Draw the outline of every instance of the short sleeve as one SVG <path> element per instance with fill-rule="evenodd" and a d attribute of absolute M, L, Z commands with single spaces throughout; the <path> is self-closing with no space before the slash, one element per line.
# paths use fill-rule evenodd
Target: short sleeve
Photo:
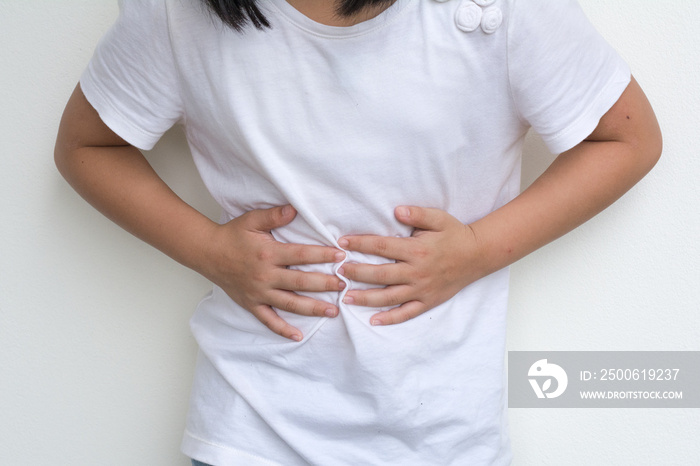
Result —
<path fill-rule="evenodd" d="M 629 67 L 613 48 L 599 35 L 575 0 L 514 0 L 508 27 L 508 62 L 510 83 L 515 104 L 520 115 L 543 139 L 550 151 L 557 154 L 572 148 L 590 135 L 597 126 L 601 118 L 614 104 L 625 90 L 631 79 Z"/>
<path fill-rule="evenodd" d="M 180 119 L 182 112 L 178 82 L 168 25 L 166 0 L 119 0 L 120 13 L 116 22 L 100 41 L 90 62 L 80 78 L 80 85 L 87 99 L 97 111 L 105 124 L 122 138 L 134 146 L 146 150 L 151 149 L 164 133 Z"/>

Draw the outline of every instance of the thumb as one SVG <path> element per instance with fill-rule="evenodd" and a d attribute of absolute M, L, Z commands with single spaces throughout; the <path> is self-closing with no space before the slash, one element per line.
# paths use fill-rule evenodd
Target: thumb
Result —
<path fill-rule="evenodd" d="M 400 222 L 418 229 L 430 231 L 441 231 L 445 228 L 451 216 L 446 212 L 442 210 L 433 208 L 426 208 L 414 206 L 400 206 L 395 209 L 395 216 Z"/>
<path fill-rule="evenodd" d="M 244 221 L 247 228 L 251 230 L 264 231 L 269 231 L 289 224 L 296 217 L 296 210 L 289 204 L 284 206 L 279 206 L 267 209 L 258 209 L 249 211 L 244 214 Z"/>

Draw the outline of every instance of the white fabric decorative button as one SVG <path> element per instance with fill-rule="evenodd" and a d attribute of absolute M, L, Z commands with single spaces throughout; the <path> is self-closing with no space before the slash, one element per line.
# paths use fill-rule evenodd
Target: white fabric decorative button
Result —
<path fill-rule="evenodd" d="M 472 2 L 468 2 L 460 6 L 457 10 L 455 16 L 455 21 L 458 28 L 465 32 L 472 32 L 478 28 L 482 21 L 482 11 L 479 6 Z"/>
<path fill-rule="evenodd" d="M 493 4 L 496 1 L 494 0 L 472 0 L 478 5 L 484 7 L 486 7 Z"/>
<path fill-rule="evenodd" d="M 503 18 L 501 9 L 497 7 L 493 7 L 485 10 L 481 19 L 481 27 L 484 32 L 488 34 L 492 34 L 499 28 L 502 23 Z"/>

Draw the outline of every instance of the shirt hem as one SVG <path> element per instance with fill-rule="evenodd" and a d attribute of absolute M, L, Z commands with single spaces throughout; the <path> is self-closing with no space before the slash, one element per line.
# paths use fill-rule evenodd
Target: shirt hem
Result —
<path fill-rule="evenodd" d="M 631 72 L 627 66 L 623 70 L 619 70 L 591 103 L 588 107 L 585 112 L 570 125 L 552 136 L 543 138 L 549 150 L 554 154 L 559 154 L 572 148 L 587 138 L 597 127 L 601 119 L 614 105 L 620 97 L 631 81 Z"/>
<path fill-rule="evenodd" d="M 83 93 L 88 101 L 95 109 L 103 122 L 106 125 L 115 133 L 130 144 L 142 150 L 151 150 L 162 136 L 146 132 L 132 124 L 113 104 L 105 95 L 97 84 L 90 66 L 89 65 L 80 78 L 79 82 Z"/>
<path fill-rule="evenodd" d="M 214 465 L 219 465 L 234 466 L 238 465 L 245 466 L 282 466 L 282 464 L 260 456 L 233 448 L 217 444 L 200 438 L 186 430 L 181 445 L 181 449 L 182 453 L 191 458 L 196 460 Z"/>

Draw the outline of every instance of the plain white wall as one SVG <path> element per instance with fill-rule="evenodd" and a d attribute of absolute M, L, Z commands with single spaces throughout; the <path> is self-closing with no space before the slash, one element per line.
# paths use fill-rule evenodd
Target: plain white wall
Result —
<path fill-rule="evenodd" d="M 0 214 L 0 464 L 45 465 L 188 465 L 179 450 L 196 347 L 189 333 L 188 318 L 210 284 L 119 229 L 83 202 L 58 175 L 52 161 L 53 144 L 62 110 L 98 40 L 117 15 L 116 0 L 97 2 L 90 0 L 36 1 L 0 0 Z M 651 174 L 614 206 L 573 233 L 526 258 L 513 267 L 508 341 L 510 350 L 700 350 L 700 273 L 699 269 L 700 197 L 695 178 L 700 174 L 700 114 L 700 39 L 695 32 L 700 5 L 696 0 L 680 0 L 671 5 L 643 0 L 581 0 L 583 7 L 605 36 L 627 59 L 654 106 L 665 134 L 665 155 Z M 510 409 L 515 465 L 617 465 L 696 464 L 700 455 L 700 409 Z M 160 174 L 188 201 L 215 218 L 219 212 L 199 182 L 181 133 L 174 129 L 147 155 Z M 524 170 L 524 182 L 530 182 L 552 158 L 535 136 L 530 139 Z"/>

